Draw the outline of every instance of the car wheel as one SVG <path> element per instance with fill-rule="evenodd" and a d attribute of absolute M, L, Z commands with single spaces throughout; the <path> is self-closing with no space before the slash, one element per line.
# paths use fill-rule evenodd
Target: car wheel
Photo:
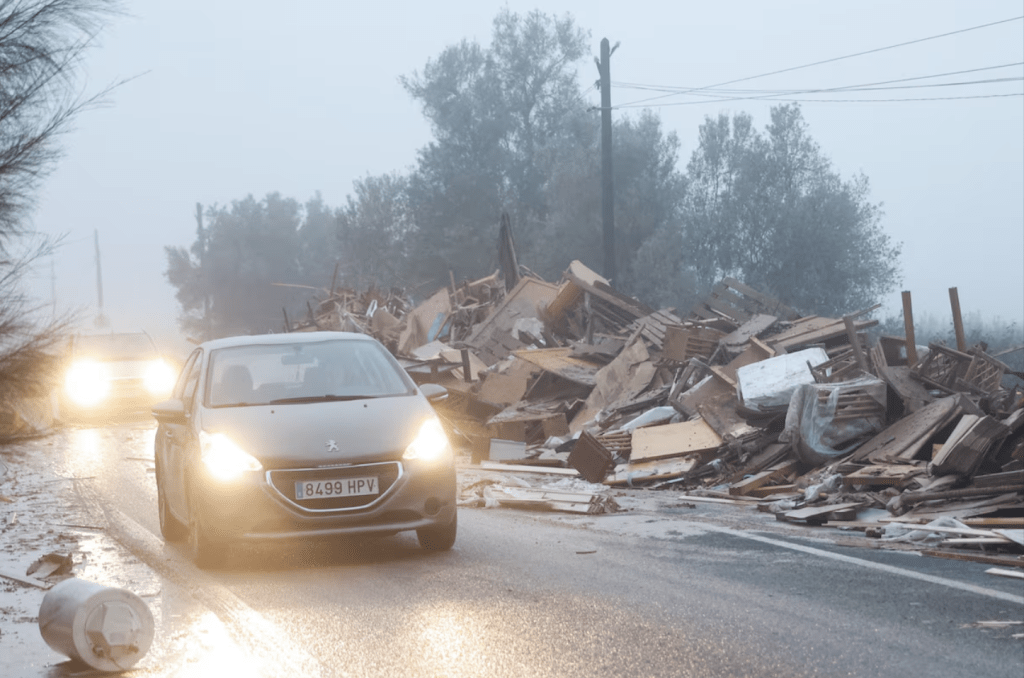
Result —
<path fill-rule="evenodd" d="M 457 512 L 448 524 L 423 528 L 417 530 L 417 537 L 421 547 L 428 550 L 438 551 L 442 551 L 451 549 L 455 543 L 457 532 Z"/>
<path fill-rule="evenodd" d="M 187 554 L 197 567 L 201 569 L 210 569 L 218 567 L 223 563 L 225 555 L 225 546 L 211 536 L 202 515 L 198 494 L 199 493 L 190 482 L 188 495 L 189 499 L 189 516 L 187 534 Z"/>
<path fill-rule="evenodd" d="M 157 454 L 155 464 L 155 473 L 157 489 L 158 508 L 160 531 L 166 541 L 179 541 L 185 536 L 186 527 L 172 515 L 167 504 L 162 468 Z"/>

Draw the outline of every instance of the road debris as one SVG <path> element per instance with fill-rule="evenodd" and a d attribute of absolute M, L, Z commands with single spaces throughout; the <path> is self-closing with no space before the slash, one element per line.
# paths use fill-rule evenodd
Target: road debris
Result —
<path fill-rule="evenodd" d="M 867 335 L 879 322 L 868 317 L 879 305 L 835 318 L 806 316 L 740 281 L 727 277 L 688 312 L 653 308 L 620 292 L 580 261 L 573 261 L 556 284 L 541 279 L 518 264 L 509 238 L 501 239 L 503 267 L 479 281 L 451 282 L 416 305 L 402 290 L 330 290 L 292 330 L 336 329 L 370 333 L 390 348 L 416 382 L 443 385 L 450 396 L 436 407 L 457 447 L 469 451 L 470 467 L 487 472 L 466 477 L 462 504 L 600 512 L 608 508 L 595 498 L 623 486 L 675 491 L 688 500 L 744 503 L 774 513 L 780 521 L 857 530 L 883 538 L 904 530 L 934 535 L 926 543 L 935 550 L 999 557 L 1024 553 L 1018 534 L 1024 525 L 1024 377 L 987 352 L 987 344 L 915 346 L 909 292 L 903 293 L 906 337 Z M 559 472 L 588 484 L 583 492 L 554 490 Z M 957 532 L 925 531 L 947 519 L 957 521 Z M 963 327 L 957 307 L 953 325 Z"/>

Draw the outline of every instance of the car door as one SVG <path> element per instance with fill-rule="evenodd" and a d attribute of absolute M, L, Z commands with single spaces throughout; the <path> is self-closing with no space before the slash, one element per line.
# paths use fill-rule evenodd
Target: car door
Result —
<path fill-rule="evenodd" d="M 165 493 L 172 513 L 181 520 L 187 516 L 184 479 L 186 463 L 191 449 L 198 444 L 194 424 L 197 405 L 196 401 L 203 359 L 203 349 L 197 349 L 190 357 L 183 370 L 172 397 L 181 401 L 184 407 L 184 418 L 180 421 L 162 423 L 158 435 L 162 436 L 165 453 Z"/>

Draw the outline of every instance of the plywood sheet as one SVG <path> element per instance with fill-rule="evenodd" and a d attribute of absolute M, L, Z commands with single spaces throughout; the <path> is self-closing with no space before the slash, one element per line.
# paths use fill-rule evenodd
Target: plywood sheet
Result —
<path fill-rule="evenodd" d="M 716 450 L 722 445 L 722 439 L 702 418 L 691 421 L 641 428 L 634 431 L 632 441 L 631 463 L 640 461 Z"/>
<path fill-rule="evenodd" d="M 595 378 L 602 366 L 586 360 L 572 356 L 574 349 L 570 347 L 561 348 L 536 349 L 515 351 L 514 355 L 518 358 L 534 365 L 546 371 L 578 384 L 593 387 L 596 383 Z"/>

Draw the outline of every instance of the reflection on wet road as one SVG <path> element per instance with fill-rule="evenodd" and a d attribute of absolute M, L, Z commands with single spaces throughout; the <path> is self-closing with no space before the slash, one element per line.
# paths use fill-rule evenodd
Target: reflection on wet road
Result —
<path fill-rule="evenodd" d="M 457 548 L 447 553 L 424 553 L 412 534 L 376 539 L 299 542 L 235 548 L 224 569 L 203 573 L 159 539 L 152 462 L 153 427 L 141 422 L 133 426 L 69 430 L 47 448 L 53 473 L 75 481 L 83 497 L 139 559 L 128 557 L 105 538 L 81 536 L 86 559 L 79 576 L 134 590 L 149 603 L 159 626 L 153 648 L 132 675 L 147 676 L 423 676 L 495 677 L 686 676 L 961 676 L 1019 676 L 1020 642 L 964 627 L 983 618 L 1019 617 L 1020 606 L 908 578 L 899 578 L 841 561 L 830 561 L 713 531 L 679 517 L 609 516 L 568 524 L 528 513 L 503 510 L 462 510 Z M 656 537 L 636 536 L 647 523 L 676 519 L 677 525 Z M 935 573 L 949 579 L 967 576 L 962 564 L 934 563 Z M 913 566 L 905 554 L 875 554 L 895 566 Z M 64 666 L 49 675 L 69 675 Z"/>

